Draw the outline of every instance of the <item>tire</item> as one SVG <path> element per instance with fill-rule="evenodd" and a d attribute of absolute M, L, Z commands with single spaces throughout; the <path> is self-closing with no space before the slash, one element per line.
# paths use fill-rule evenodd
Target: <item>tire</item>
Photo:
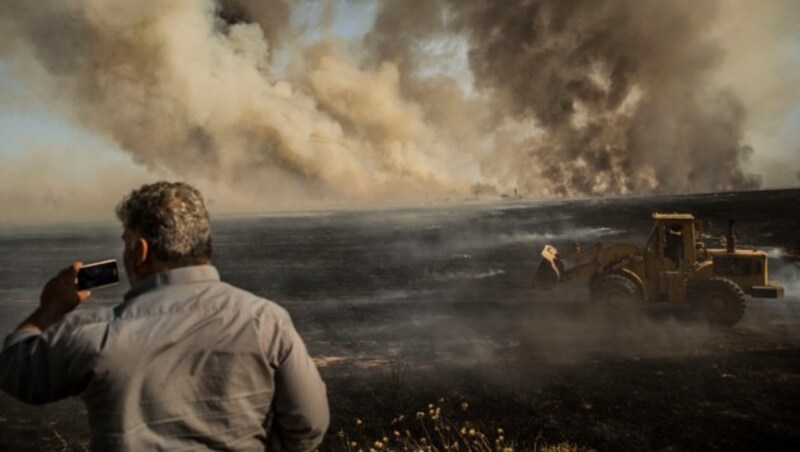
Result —
<path fill-rule="evenodd" d="M 698 284 L 692 292 L 695 299 L 693 301 L 702 315 L 708 323 L 727 326 L 732 326 L 739 322 L 744 315 L 746 303 L 746 296 L 740 287 L 734 282 L 727 278 L 713 277 Z"/>
<path fill-rule="evenodd" d="M 642 299 L 636 283 L 629 278 L 618 274 L 609 274 L 597 278 L 592 284 L 590 290 L 593 305 L 609 318 L 619 318 L 630 317 L 639 313 L 642 307 Z"/>

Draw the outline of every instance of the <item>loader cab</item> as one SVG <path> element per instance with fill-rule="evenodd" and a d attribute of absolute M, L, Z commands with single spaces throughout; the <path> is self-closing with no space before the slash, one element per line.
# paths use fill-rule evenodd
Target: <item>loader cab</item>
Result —
<path fill-rule="evenodd" d="M 656 221 L 646 248 L 653 261 L 652 263 L 655 267 L 668 271 L 675 271 L 690 268 L 696 259 L 696 237 L 695 218 L 689 214 L 665 214 L 655 213 L 652 218 Z"/>
<path fill-rule="evenodd" d="M 679 303 L 686 298 L 686 274 L 691 271 L 697 255 L 695 219 L 691 214 L 667 214 L 653 213 L 654 225 L 644 253 L 645 265 L 648 283 L 648 296 L 653 300 Z"/>

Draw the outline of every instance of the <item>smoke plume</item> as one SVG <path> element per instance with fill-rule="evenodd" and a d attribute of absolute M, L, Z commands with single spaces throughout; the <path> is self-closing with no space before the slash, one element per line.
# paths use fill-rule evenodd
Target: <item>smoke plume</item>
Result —
<path fill-rule="evenodd" d="M 757 188 L 761 180 L 745 168 L 754 151 L 744 142 L 747 110 L 735 91 L 719 83 L 715 75 L 725 55 L 718 37 L 710 33 L 722 1 L 528 0 L 389 0 L 379 3 L 374 23 L 362 37 L 349 40 L 329 33 L 340 3 L 328 2 L 321 13 L 304 22 L 296 19 L 313 6 L 308 2 L 238 0 L 106 1 L 6 0 L 0 7 L 0 54 L 36 97 L 62 116 L 115 143 L 146 168 L 229 187 L 279 206 L 303 201 L 308 205 L 354 200 L 362 202 L 400 201 L 518 191 L 529 196 L 671 193 Z M 353 9 L 369 2 L 362 0 L 350 4 Z"/>

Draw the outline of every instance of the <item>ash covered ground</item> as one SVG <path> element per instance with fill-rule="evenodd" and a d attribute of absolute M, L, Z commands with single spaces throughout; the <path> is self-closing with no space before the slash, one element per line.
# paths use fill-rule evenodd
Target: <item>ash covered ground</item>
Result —
<path fill-rule="evenodd" d="M 441 409 L 443 424 L 458 430 L 462 425 L 486 433 L 488 444 L 494 444 L 503 429 L 503 443 L 525 450 L 567 443 L 576 448 L 615 449 L 739 449 L 800 448 L 800 248 L 798 190 L 787 190 L 666 197 L 457 205 L 413 209 L 281 215 L 217 220 L 215 225 L 215 263 L 226 280 L 281 303 L 290 311 L 328 385 L 333 422 L 324 449 L 360 448 L 386 437 L 391 448 L 394 431 L 424 436 L 429 404 Z M 768 251 L 771 278 L 783 282 L 787 296 L 784 300 L 749 300 L 744 320 L 732 328 L 717 328 L 695 321 L 687 310 L 659 306 L 631 323 L 609 325 L 590 309 L 585 282 L 564 285 L 549 293 L 532 290 L 532 279 L 542 244 L 549 243 L 566 250 L 577 240 L 585 244 L 623 242 L 643 244 L 649 235 L 653 211 L 692 213 L 705 221 L 705 231 L 723 235 L 729 218 L 737 219 L 738 243 Z M 76 259 L 103 258 L 120 251 L 117 229 L 97 226 L 65 231 L 6 231 L 0 237 L 8 258 L 0 263 L 5 277 L 0 288 L 3 328 L 10 329 L 32 309 L 42 283 L 63 263 Z M 28 407 L 2 394 L 0 398 L 0 449 L 82 449 L 88 444 L 88 427 L 78 399 L 43 407 Z M 83 310 L 110 305 L 125 290 L 121 287 L 97 295 Z M 20 264 L 31 270 L 19 275 Z"/>

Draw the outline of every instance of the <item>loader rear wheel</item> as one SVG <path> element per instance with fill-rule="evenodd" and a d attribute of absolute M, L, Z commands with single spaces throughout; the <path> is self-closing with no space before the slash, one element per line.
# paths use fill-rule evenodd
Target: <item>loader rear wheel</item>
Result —
<path fill-rule="evenodd" d="M 741 288 L 734 282 L 726 278 L 713 277 L 699 285 L 693 292 L 697 295 L 695 302 L 708 323 L 729 326 L 735 325 L 743 316 L 745 311 L 746 299 L 745 295 Z"/>
<path fill-rule="evenodd" d="M 635 283 L 627 277 L 616 274 L 611 274 L 599 277 L 593 283 L 590 289 L 592 302 L 599 309 L 607 316 L 611 318 L 617 318 L 628 317 L 637 314 L 641 308 L 641 297 Z"/>

